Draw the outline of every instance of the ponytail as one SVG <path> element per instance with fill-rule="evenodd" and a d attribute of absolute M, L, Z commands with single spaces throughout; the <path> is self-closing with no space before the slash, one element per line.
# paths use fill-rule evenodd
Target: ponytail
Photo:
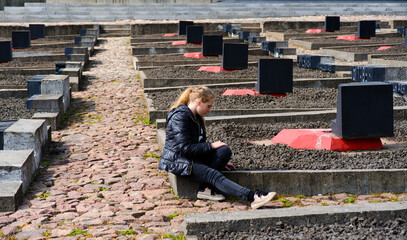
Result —
<path fill-rule="evenodd" d="M 185 90 L 170 108 L 170 110 L 171 110 L 177 107 L 182 104 L 188 105 L 189 103 L 194 101 L 199 98 L 201 98 L 203 102 L 207 102 L 214 98 L 214 96 L 215 96 L 213 91 L 207 87 L 203 86 L 204 87 L 190 87 Z"/>

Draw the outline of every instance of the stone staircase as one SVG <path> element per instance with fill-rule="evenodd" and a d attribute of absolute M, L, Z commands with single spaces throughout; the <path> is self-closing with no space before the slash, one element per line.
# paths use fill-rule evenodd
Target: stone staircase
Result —
<path fill-rule="evenodd" d="M 144 4 L 84 4 L 62 3 L 26 3 L 24 7 L 5 7 L 4 11 L 0 11 L 0 22 L 54 22 L 58 21 L 79 22 L 107 22 L 119 20 L 135 19 L 148 20 L 183 19 L 220 19 L 243 18 L 286 17 L 291 16 L 320 15 L 407 15 L 407 1 L 334 1 L 302 1 L 274 2 L 268 1 L 263 2 L 251 1 L 234 1 L 230 2 L 203 3 L 187 4 L 160 3 Z"/>

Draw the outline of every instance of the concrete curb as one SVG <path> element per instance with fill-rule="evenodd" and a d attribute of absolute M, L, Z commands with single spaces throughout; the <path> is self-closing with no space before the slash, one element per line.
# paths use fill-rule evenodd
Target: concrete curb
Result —
<path fill-rule="evenodd" d="M 332 56 L 338 59 L 342 60 L 355 62 L 358 61 L 367 61 L 369 53 L 356 53 L 343 51 L 339 50 L 345 48 L 343 47 L 332 47 L 328 48 L 320 48 L 320 53 L 330 56 Z M 370 47 L 377 46 L 379 47 L 384 45 L 382 44 L 372 44 L 368 45 L 358 45 L 358 47 Z M 385 44 L 389 46 L 395 46 L 400 44 Z"/>
<path fill-rule="evenodd" d="M 400 67 L 407 67 L 407 61 L 403 61 L 391 60 L 382 59 L 381 57 L 386 56 L 390 56 L 388 55 L 368 55 L 368 63 L 374 65 L 388 65 Z M 405 56 L 405 54 L 401 55 L 399 56 Z"/>
<path fill-rule="evenodd" d="M 352 204 L 340 206 L 308 207 L 277 209 L 244 211 L 196 214 L 188 214 L 184 216 L 185 224 L 185 233 L 188 235 L 193 235 L 201 233 L 206 233 L 223 230 L 229 232 L 246 231 L 251 229 L 256 230 L 268 226 L 275 226 L 277 222 L 281 221 L 282 223 L 297 226 L 302 225 L 323 223 L 325 224 L 344 223 L 354 217 L 375 218 L 385 221 L 399 217 L 405 219 L 407 216 L 407 202 L 391 202 L 388 203 Z"/>

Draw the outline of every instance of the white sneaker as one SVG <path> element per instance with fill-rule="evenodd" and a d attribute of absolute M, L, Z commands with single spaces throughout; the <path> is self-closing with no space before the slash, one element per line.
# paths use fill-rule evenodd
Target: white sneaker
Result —
<path fill-rule="evenodd" d="M 221 201 L 225 199 L 225 197 L 223 195 L 215 193 L 214 191 L 206 187 L 204 191 L 199 191 L 197 195 L 197 198 L 200 199 L 210 200 L 217 201 Z"/>
<path fill-rule="evenodd" d="M 256 209 L 261 207 L 268 203 L 270 201 L 277 197 L 277 196 L 276 192 L 272 192 L 266 193 L 267 192 L 256 191 L 254 195 L 254 199 L 252 203 L 251 202 L 251 207 L 252 209 Z"/>

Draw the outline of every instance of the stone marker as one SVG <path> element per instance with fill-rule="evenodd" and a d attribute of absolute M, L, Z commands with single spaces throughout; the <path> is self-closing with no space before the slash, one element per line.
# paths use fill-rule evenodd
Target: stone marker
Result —
<path fill-rule="evenodd" d="M 405 39 L 404 42 L 400 45 L 407 47 L 407 34 L 405 34 Z"/>
<path fill-rule="evenodd" d="M 186 42 L 189 43 L 202 43 L 203 30 L 203 26 L 197 25 L 193 25 L 191 26 L 187 26 L 186 29 Z"/>
<path fill-rule="evenodd" d="M 56 69 L 56 73 L 59 73 L 60 70 L 66 67 L 66 62 L 56 62 L 55 65 Z"/>
<path fill-rule="evenodd" d="M 223 40 L 223 36 L 221 35 L 203 35 L 202 38 L 202 55 L 205 56 L 217 56 L 222 54 Z"/>
<path fill-rule="evenodd" d="M 31 35 L 31 39 L 45 38 L 46 32 L 46 28 L 44 24 L 29 24 L 29 30 Z"/>
<path fill-rule="evenodd" d="M 244 69 L 248 68 L 248 44 L 240 43 L 224 43 L 223 46 L 222 68 L 231 70 L 236 69 Z"/>
<path fill-rule="evenodd" d="M 0 41 L 0 63 L 3 62 L 7 62 L 12 61 L 12 42 L 10 41 Z"/>
<path fill-rule="evenodd" d="M 194 25 L 193 21 L 179 21 L 178 28 L 178 35 L 186 35 L 186 27 L 189 26 Z"/>
<path fill-rule="evenodd" d="M 249 36 L 247 40 L 249 43 L 262 43 L 260 42 L 266 41 L 266 37 L 254 36 Z"/>
<path fill-rule="evenodd" d="M 26 30 L 22 30 L 20 31 L 12 31 L 12 47 L 15 48 L 30 48 L 31 46 L 31 38 L 30 31 Z"/>
<path fill-rule="evenodd" d="M 332 132 L 343 139 L 352 138 L 368 138 L 389 137 L 393 136 L 393 93 L 392 85 L 388 83 L 376 82 L 367 82 L 365 83 L 356 83 L 340 84 L 338 88 L 337 113 L 336 119 L 332 121 Z"/>
<path fill-rule="evenodd" d="M 326 16 L 325 19 L 325 24 L 322 29 L 329 32 L 333 32 L 337 30 L 340 30 L 340 17 L 338 16 Z"/>
<path fill-rule="evenodd" d="M 6 150 L 0 151 L 0 182 L 5 182 L 22 181 L 22 189 L 24 193 L 27 189 L 31 181 L 33 175 L 36 169 L 34 157 L 34 151 L 31 149 L 27 150 Z"/>
<path fill-rule="evenodd" d="M 0 121 L 0 150 L 3 150 L 4 148 L 4 135 L 3 137 L 4 130 L 5 130 L 14 123 L 17 121 Z"/>
<path fill-rule="evenodd" d="M 376 29 L 376 21 L 372 20 L 363 20 L 358 22 L 358 28 L 356 33 L 355 36 L 359 38 L 366 38 L 375 37 Z"/>
<path fill-rule="evenodd" d="M 42 79 L 43 79 L 49 75 L 37 75 L 32 77 L 27 81 L 27 84 L 28 98 L 34 95 L 42 94 L 41 93 L 41 85 Z"/>
<path fill-rule="evenodd" d="M 42 79 L 41 88 L 41 94 L 62 94 L 63 96 L 63 113 L 65 113 L 70 103 L 70 99 L 69 80 L 69 76 L 65 75 L 48 75 L 48 76 Z"/>
<path fill-rule="evenodd" d="M 261 48 L 263 51 L 267 51 L 274 52 L 275 48 L 289 47 L 288 46 L 288 41 L 262 41 Z"/>
<path fill-rule="evenodd" d="M 319 69 L 320 64 L 330 63 L 334 63 L 334 57 L 330 56 L 314 55 L 308 54 L 304 54 L 306 55 L 297 55 L 297 66 L 306 68 L 315 69 Z"/>
<path fill-rule="evenodd" d="M 382 81 L 403 80 L 407 80 L 407 68 L 403 67 L 385 66 L 367 65 L 362 66 L 351 66 L 351 76 L 353 81 L 362 82 Z"/>
<path fill-rule="evenodd" d="M 258 66 L 258 75 L 257 82 L 255 85 L 255 91 L 262 94 L 275 93 L 281 93 L 292 92 L 293 88 L 293 59 L 259 59 Z"/>
<path fill-rule="evenodd" d="M 244 40 L 248 40 L 249 37 L 256 37 L 260 36 L 260 33 L 258 32 L 241 31 L 236 32 L 238 33 L 238 35 L 239 39 Z"/>
<path fill-rule="evenodd" d="M 397 29 L 397 34 L 402 35 L 400 36 L 404 36 L 406 32 L 406 28 L 407 28 L 406 26 L 398 26 Z"/>

